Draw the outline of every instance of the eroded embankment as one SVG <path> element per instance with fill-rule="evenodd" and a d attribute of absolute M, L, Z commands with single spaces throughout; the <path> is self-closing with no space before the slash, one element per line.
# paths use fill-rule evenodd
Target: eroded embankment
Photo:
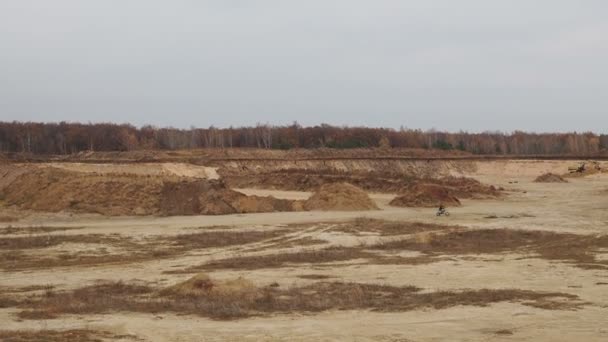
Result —
<path fill-rule="evenodd" d="M 314 210 L 362 210 L 377 209 L 376 205 L 365 192 L 358 188 L 347 184 L 335 184 L 331 187 L 321 188 L 310 199 L 302 201 L 279 199 L 269 196 L 249 196 L 231 189 L 221 180 L 151 174 L 143 175 L 135 173 L 111 173 L 107 169 L 100 173 L 90 171 L 78 172 L 72 170 L 75 166 L 59 168 L 46 165 L 18 165 L 12 164 L 0 167 L 3 176 L 0 189 L 0 199 L 3 205 L 13 206 L 22 209 L 51 212 L 67 211 L 71 212 L 94 213 L 111 216 L 128 215 L 220 215 L 224 214 Z"/>
<path fill-rule="evenodd" d="M 110 216 L 125 215 L 168 215 L 223 214 L 280 211 L 292 211 L 292 202 L 269 197 L 248 196 L 229 189 L 222 181 L 206 179 L 181 177 L 173 175 L 138 175 L 126 173 L 108 173 L 78 172 L 53 167 L 32 165 L 2 165 L 2 178 L 0 190 L 0 198 L 4 204 L 24 209 L 52 212 L 68 211 L 73 212 L 96 213 Z"/>

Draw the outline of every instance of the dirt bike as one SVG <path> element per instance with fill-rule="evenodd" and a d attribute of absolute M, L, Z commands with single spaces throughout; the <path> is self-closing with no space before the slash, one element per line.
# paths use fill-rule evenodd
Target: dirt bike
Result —
<path fill-rule="evenodd" d="M 451 214 L 445 209 L 441 209 L 437 211 L 436 216 L 442 216 L 442 215 L 447 217 L 448 216 Z"/>

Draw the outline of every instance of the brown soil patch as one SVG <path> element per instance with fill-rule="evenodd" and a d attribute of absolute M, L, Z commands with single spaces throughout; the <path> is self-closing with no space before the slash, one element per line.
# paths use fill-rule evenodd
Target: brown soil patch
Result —
<path fill-rule="evenodd" d="M 4 308 L 15 307 L 21 302 L 18 299 L 13 296 L 11 296 L 4 294 L 0 294 L 0 308 Z"/>
<path fill-rule="evenodd" d="M 21 305 L 30 310 L 25 312 L 37 312 L 41 315 L 54 316 L 65 314 L 89 314 L 122 311 L 155 313 L 162 312 L 173 312 L 198 315 L 219 319 L 231 319 L 276 313 L 317 312 L 329 310 L 359 310 L 363 309 L 386 312 L 397 312 L 428 308 L 433 309 L 443 309 L 460 305 L 485 306 L 500 302 L 515 302 L 543 309 L 563 310 L 580 308 L 584 304 L 575 295 L 551 292 L 539 292 L 514 289 L 475 290 L 424 292 L 413 286 L 396 287 L 383 285 L 334 282 L 321 282 L 302 287 L 296 287 L 285 289 L 275 286 L 258 287 L 246 279 L 240 278 L 232 280 L 216 281 L 203 274 L 157 292 L 148 287 L 118 283 L 95 285 L 69 292 L 51 293 Z"/>
<path fill-rule="evenodd" d="M 406 189 L 405 192 L 393 199 L 390 203 L 391 206 L 402 207 L 437 207 L 441 204 L 448 206 L 460 206 L 461 204 L 460 200 L 453 195 L 449 189 L 443 186 L 434 184 L 417 184 L 414 186 Z"/>
<path fill-rule="evenodd" d="M 308 200 L 304 201 L 303 206 L 305 210 L 342 210 L 346 211 L 357 210 L 378 210 L 378 208 L 374 201 L 370 198 L 366 192 L 352 185 L 345 183 L 339 183 L 337 184 L 329 184 L 321 186 Z"/>
<path fill-rule="evenodd" d="M 0 215 L 0 223 L 14 222 L 18 220 L 18 218 L 16 217 L 10 216 Z"/>
<path fill-rule="evenodd" d="M 565 183 L 569 182 L 559 175 L 551 173 L 545 173 L 545 174 L 538 176 L 534 181 L 534 182 L 541 183 Z"/>

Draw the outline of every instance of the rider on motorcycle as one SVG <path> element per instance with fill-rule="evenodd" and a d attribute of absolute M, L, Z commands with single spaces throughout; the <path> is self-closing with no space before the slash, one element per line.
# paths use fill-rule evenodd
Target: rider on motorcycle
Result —
<path fill-rule="evenodd" d="M 443 216 L 441 215 L 449 216 L 449 214 L 446 209 L 442 202 L 439 206 L 438 210 L 436 214 L 436 216 Z"/>

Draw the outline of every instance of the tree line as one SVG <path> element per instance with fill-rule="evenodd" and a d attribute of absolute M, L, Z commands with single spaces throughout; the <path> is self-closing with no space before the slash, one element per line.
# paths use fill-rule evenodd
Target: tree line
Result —
<path fill-rule="evenodd" d="M 90 124 L 74 123 L 0 122 L 0 152 L 9 152 L 43 154 L 66 154 L 89 151 L 169 150 L 207 148 L 260 148 L 269 149 L 316 148 L 411 148 L 457 150 L 478 154 L 501 155 L 595 155 L 608 149 L 608 136 L 591 133 L 529 133 L 517 131 L 510 133 L 497 132 L 469 133 L 465 132 L 451 133 L 432 130 L 423 130 L 356 127 L 340 127 L 323 124 L 317 126 L 303 127 L 296 123 L 284 126 L 258 125 L 250 127 L 226 128 L 198 128 L 182 129 L 145 126 L 138 128 L 133 125 L 105 123 Z"/>

